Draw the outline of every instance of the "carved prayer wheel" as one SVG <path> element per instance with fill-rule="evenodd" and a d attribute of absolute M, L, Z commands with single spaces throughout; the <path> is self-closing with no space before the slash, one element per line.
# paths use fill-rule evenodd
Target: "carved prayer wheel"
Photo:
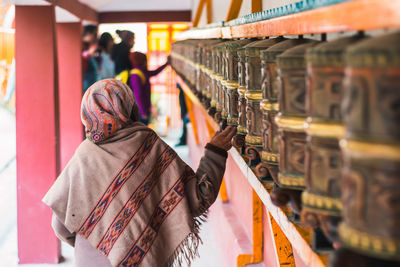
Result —
<path fill-rule="evenodd" d="M 233 139 L 233 144 L 237 149 L 241 149 L 241 154 L 244 155 L 245 138 L 247 130 L 246 129 L 246 106 L 247 102 L 245 97 L 246 89 L 246 79 L 245 56 L 245 48 L 237 49 L 238 63 L 238 98 L 239 96 L 238 105 L 238 120 L 237 135 Z"/>
<path fill-rule="evenodd" d="M 267 39 L 254 42 L 245 46 L 245 56 L 246 78 L 246 91 L 245 95 L 246 101 L 246 130 L 247 134 L 245 138 L 246 146 L 246 155 L 250 160 L 250 165 L 253 167 L 257 166 L 261 159 L 260 154 L 262 150 L 262 112 L 260 109 L 260 104 L 262 100 L 262 82 L 261 61 L 260 52 L 274 45 L 283 40 L 282 38 L 275 38 L 273 39 Z"/>
<path fill-rule="evenodd" d="M 263 148 L 261 157 L 262 161 L 257 167 L 257 176 L 263 178 L 271 176 L 276 183 L 279 169 L 278 135 L 278 128 L 275 122 L 275 117 L 279 110 L 278 97 L 278 77 L 276 60 L 278 55 L 291 48 L 297 45 L 304 44 L 310 40 L 304 39 L 293 39 L 277 38 L 280 42 L 260 52 L 262 69 L 261 75 L 262 77 L 262 100 L 260 104 L 260 107 L 263 114 L 262 125 L 262 144 Z"/>
<path fill-rule="evenodd" d="M 339 228 L 339 234 L 344 247 L 379 259 L 400 261 L 400 204 L 399 200 L 400 192 L 400 65 L 400 33 L 392 33 L 363 41 L 353 46 L 347 50 L 347 63 L 344 98 L 342 108 L 344 121 L 346 128 L 345 138 L 340 142 L 343 153 L 343 183 L 342 187 L 343 221 Z"/>
<path fill-rule="evenodd" d="M 306 107 L 305 103 L 306 87 L 306 65 L 305 54 L 307 49 L 316 45 L 318 41 L 308 40 L 306 44 L 299 45 L 287 50 L 277 57 L 278 73 L 278 90 L 279 112 L 275 119 L 276 123 L 279 128 L 279 137 L 278 137 L 280 157 L 279 162 L 279 172 L 277 182 L 281 190 L 285 188 L 287 193 L 294 196 L 291 202 L 295 212 L 299 212 L 301 208 L 301 204 L 298 197 L 304 188 L 305 184 L 304 179 L 305 167 L 304 163 L 305 159 L 306 135 L 304 125 L 306 121 Z"/>
<path fill-rule="evenodd" d="M 362 39 L 362 34 L 355 36 L 343 38 L 318 45 L 308 50 L 306 57 L 308 66 L 307 71 L 307 90 L 306 97 L 308 118 L 306 127 L 307 137 L 305 181 L 306 189 L 302 195 L 302 221 L 312 227 L 321 227 L 327 237 L 332 241 L 338 241 L 337 225 L 340 220 L 342 207 L 341 199 L 342 157 L 338 141 L 343 137 L 344 131 L 340 109 L 343 93 L 343 81 L 345 70 L 345 60 L 344 55 L 346 48 Z"/>
<path fill-rule="evenodd" d="M 200 86 L 202 94 L 202 102 L 206 109 L 210 108 L 211 102 L 211 88 L 212 80 L 211 76 L 212 72 L 212 55 L 211 51 L 209 47 L 217 43 L 221 43 L 221 40 L 215 39 L 211 39 L 200 43 L 200 71 L 201 69 L 200 76 Z"/>
<path fill-rule="evenodd" d="M 222 90 L 221 94 L 222 110 L 221 114 L 222 122 L 221 121 L 222 126 L 228 125 L 232 125 L 237 126 L 238 124 L 238 82 L 238 59 L 237 50 L 246 45 L 254 41 L 250 39 L 241 39 L 243 40 L 238 40 L 224 43 L 222 49 L 223 62 L 224 62 L 223 66 L 224 68 L 223 73 Z"/>
<path fill-rule="evenodd" d="M 229 41 L 218 45 L 214 47 L 217 67 L 216 85 L 215 89 L 216 89 L 215 95 L 216 105 L 216 112 L 214 116 L 215 120 L 221 124 L 222 129 L 226 125 L 226 121 L 227 115 L 225 107 L 225 95 L 224 91 L 225 79 L 226 76 L 225 71 L 225 63 L 224 56 L 226 49 L 226 45 L 233 41 Z"/>
<path fill-rule="evenodd" d="M 221 121 L 220 120 L 221 115 L 222 107 L 219 103 L 219 106 L 217 102 L 219 95 L 220 89 L 222 86 L 221 82 L 222 80 L 222 51 L 218 51 L 218 46 L 225 41 L 221 41 L 221 43 L 218 43 L 214 44 L 210 47 L 212 56 L 212 71 L 211 78 L 212 76 L 211 91 L 211 110 L 209 111 L 210 115 L 214 115 L 214 117 L 217 116 L 217 122 Z"/>

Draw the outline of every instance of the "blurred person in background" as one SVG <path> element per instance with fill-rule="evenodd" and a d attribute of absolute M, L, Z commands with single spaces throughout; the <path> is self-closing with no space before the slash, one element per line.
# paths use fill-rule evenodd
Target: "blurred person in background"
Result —
<path fill-rule="evenodd" d="M 83 50 L 82 54 L 83 60 L 83 80 L 84 92 L 93 84 L 98 80 L 98 64 L 95 58 L 98 49 L 97 42 L 97 25 L 85 25 L 83 31 Z"/>
<path fill-rule="evenodd" d="M 99 80 L 111 78 L 115 78 L 115 65 L 112 59 L 111 60 L 111 55 L 112 49 L 114 45 L 114 40 L 110 33 L 106 32 L 101 35 L 101 36 L 98 42 L 98 50 L 99 54 L 98 58 L 99 68 Z"/>
<path fill-rule="evenodd" d="M 146 125 L 148 125 L 150 121 L 151 107 L 151 87 L 149 79 L 153 76 L 158 75 L 169 63 L 169 57 L 165 64 L 159 67 L 155 70 L 151 71 L 147 69 L 147 57 L 145 54 L 138 52 L 134 52 L 130 54 L 130 59 L 132 67 L 130 74 L 128 83 L 132 89 L 139 108 L 140 121 Z"/>
<path fill-rule="evenodd" d="M 130 52 L 134 45 L 134 38 L 135 36 L 133 32 L 124 30 L 123 31 L 119 30 L 115 31 L 119 36 L 121 38 L 121 42 L 120 43 L 113 46 L 112 51 L 112 60 L 114 61 L 115 65 L 115 74 L 118 75 L 124 71 L 129 71 L 132 67 L 131 63 L 129 58 Z M 126 82 L 127 77 L 125 77 L 122 81 Z"/>
<path fill-rule="evenodd" d="M 188 117 L 188 111 L 183 90 L 179 83 L 176 84 L 176 85 L 179 91 L 179 102 L 181 114 L 182 123 L 183 123 L 182 129 L 182 133 L 178 143 L 175 145 L 176 147 L 181 146 L 187 145 L 187 125 L 190 121 Z"/>

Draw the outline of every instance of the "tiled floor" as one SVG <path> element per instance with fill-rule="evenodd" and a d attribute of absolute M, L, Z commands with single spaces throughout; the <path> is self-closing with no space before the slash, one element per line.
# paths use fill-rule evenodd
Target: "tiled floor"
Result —
<path fill-rule="evenodd" d="M 10 267 L 17 266 L 18 259 L 17 248 L 16 189 L 16 162 L 15 157 L 16 153 L 15 140 L 15 116 L 0 106 L 0 212 L 1 216 L 0 229 L 0 267 Z M 209 226 L 209 224 L 205 223 L 201 232 L 201 236 L 203 240 L 203 244 L 199 248 L 200 257 L 195 260 L 192 264 L 193 267 L 218 267 L 220 266 L 214 240 L 214 236 Z M 64 267 L 73 266 L 73 249 L 67 245 L 63 244 L 62 249 L 62 254 L 65 259 L 63 263 L 57 265 L 47 264 L 34 264 L 22 265 L 27 267 L 52 266 L 62 266 Z M 175 148 L 180 157 L 189 163 L 189 154 L 187 146 Z M 179 131 L 172 131 L 167 138 L 163 139 L 172 146 L 176 143 L 179 135 Z"/>

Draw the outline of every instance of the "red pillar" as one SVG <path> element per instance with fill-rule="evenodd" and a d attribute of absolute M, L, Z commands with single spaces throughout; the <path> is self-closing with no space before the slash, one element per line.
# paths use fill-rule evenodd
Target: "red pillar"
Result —
<path fill-rule="evenodd" d="M 58 117 L 57 59 L 56 55 L 55 22 L 54 6 L 16 6 L 16 93 L 16 121 L 17 143 L 17 183 L 18 249 L 19 263 L 58 263 L 60 254 L 60 245 L 51 228 L 51 210 L 40 201 L 43 197 L 55 180 L 59 170 Z"/>
<path fill-rule="evenodd" d="M 82 27 L 80 22 L 76 23 L 57 23 L 57 42 L 58 58 L 59 80 L 59 88 L 60 134 L 61 168 L 64 168 L 74 153 L 76 149 L 83 139 L 83 127 L 80 118 L 80 107 L 82 96 L 82 66 L 81 51 L 82 47 L 81 34 Z"/>

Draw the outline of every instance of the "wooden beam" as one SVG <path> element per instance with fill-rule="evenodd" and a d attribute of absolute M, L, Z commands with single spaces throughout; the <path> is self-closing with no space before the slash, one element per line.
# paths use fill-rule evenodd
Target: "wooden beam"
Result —
<path fill-rule="evenodd" d="M 77 0 L 46 0 L 46 1 L 66 10 L 73 14 L 82 20 L 84 20 L 92 22 L 97 24 L 98 22 L 98 12 L 87 5 L 86 5 L 82 3 Z"/>
<path fill-rule="evenodd" d="M 197 27 L 199 23 L 204 7 L 205 3 L 206 5 L 206 0 L 200 0 L 196 12 L 193 22 L 193 27 Z"/>
<path fill-rule="evenodd" d="M 147 22 L 191 22 L 191 10 L 183 10 L 181 11 L 138 11 L 116 12 L 103 12 L 99 13 L 99 23 L 124 23 Z"/>
<path fill-rule="evenodd" d="M 252 7 L 252 13 L 261 12 L 262 10 L 262 1 L 260 0 L 252 0 L 252 4 L 251 9 Z"/>
<path fill-rule="evenodd" d="M 207 11 L 207 23 L 212 23 L 212 14 L 213 16 L 212 9 L 212 0 L 207 0 L 207 7 L 206 5 Z"/>
<path fill-rule="evenodd" d="M 227 21 L 232 20 L 237 18 L 239 14 L 243 0 L 231 0 L 231 1 L 228 13 L 225 21 Z"/>
<path fill-rule="evenodd" d="M 385 1 L 379 0 L 360 0 L 356 1 L 351 1 L 315 9 L 294 14 L 242 25 L 227 27 L 219 27 L 201 30 L 191 31 L 187 31 L 179 35 L 179 40 L 189 39 L 234 38 L 265 37 L 270 36 L 293 35 L 324 33 L 365 30 L 370 30 L 400 27 L 400 0 Z"/>

